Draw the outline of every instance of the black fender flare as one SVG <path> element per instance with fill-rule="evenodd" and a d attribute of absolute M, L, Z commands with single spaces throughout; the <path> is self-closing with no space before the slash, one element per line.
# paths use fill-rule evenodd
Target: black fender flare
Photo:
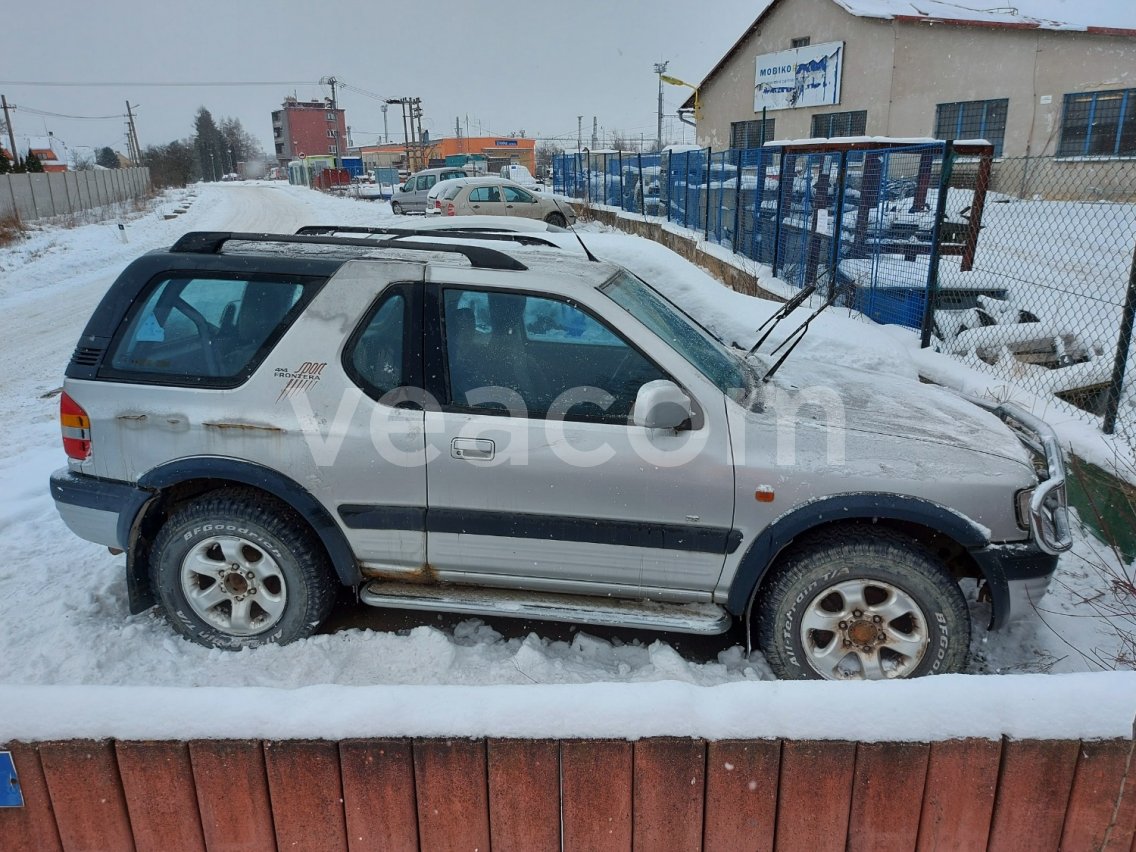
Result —
<path fill-rule="evenodd" d="M 223 457 L 195 457 L 169 462 L 152 469 L 138 478 L 138 486 L 154 494 L 166 489 L 191 480 L 219 480 L 254 487 L 267 492 L 288 505 L 307 521 L 326 551 L 336 574 L 344 585 L 356 585 L 363 580 L 358 563 L 344 533 L 324 506 L 301 485 L 287 476 L 269 468 L 249 462 Z M 138 524 L 145 512 L 139 511 L 131 523 L 132 534 L 137 535 Z"/>
<path fill-rule="evenodd" d="M 947 536 L 971 552 L 987 547 L 990 543 L 984 531 L 964 516 L 931 501 L 908 496 L 883 493 L 856 493 L 823 498 L 799 506 L 774 521 L 755 538 L 742 558 L 729 590 L 726 609 L 736 616 L 743 616 L 776 556 L 796 538 L 813 529 L 839 521 L 900 521 L 918 524 Z"/>

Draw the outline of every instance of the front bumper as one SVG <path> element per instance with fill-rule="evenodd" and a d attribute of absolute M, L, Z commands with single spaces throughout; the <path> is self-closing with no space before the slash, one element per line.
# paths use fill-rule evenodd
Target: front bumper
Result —
<path fill-rule="evenodd" d="M 990 629 L 999 629 L 1035 609 L 1037 603 L 1046 593 L 1058 561 L 1058 555 L 1047 552 L 1033 542 L 994 544 L 971 553 L 980 566 L 989 588 L 992 602 Z"/>
<path fill-rule="evenodd" d="M 63 467 L 50 476 L 50 490 L 60 516 L 71 531 L 80 538 L 110 547 L 126 550 L 129 544 L 131 526 L 141 507 L 152 494 L 130 483 L 103 479 L 75 472 Z"/>

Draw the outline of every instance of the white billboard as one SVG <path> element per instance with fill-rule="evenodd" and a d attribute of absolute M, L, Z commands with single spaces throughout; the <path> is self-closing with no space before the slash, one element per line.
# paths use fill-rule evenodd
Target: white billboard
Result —
<path fill-rule="evenodd" d="M 756 57 L 755 111 L 834 105 L 840 103 L 840 88 L 844 42 L 834 42 L 797 48 Z"/>

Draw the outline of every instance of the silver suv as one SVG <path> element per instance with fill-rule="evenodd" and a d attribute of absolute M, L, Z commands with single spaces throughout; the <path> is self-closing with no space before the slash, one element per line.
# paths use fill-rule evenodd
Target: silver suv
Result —
<path fill-rule="evenodd" d="M 177 632 L 208 646 L 239 648 L 306 637 L 326 618 L 341 584 L 355 588 L 362 603 L 381 607 L 520 617 L 718 635 L 740 621 L 785 678 L 894 678 L 960 670 L 966 662 L 971 624 L 960 580 L 971 577 L 992 604 L 992 627 L 1002 626 L 1043 594 L 1068 537 L 1061 452 L 1046 426 L 1008 405 L 990 413 L 939 389 L 918 386 L 885 399 L 864 382 L 813 394 L 776 374 L 768 357 L 725 346 L 643 280 L 618 266 L 500 232 L 431 234 L 352 228 L 310 228 L 297 235 L 195 233 L 131 263 L 97 306 L 67 369 L 60 414 L 68 465 L 51 476 L 58 512 L 77 535 L 124 553 L 132 613 L 159 603 Z"/>

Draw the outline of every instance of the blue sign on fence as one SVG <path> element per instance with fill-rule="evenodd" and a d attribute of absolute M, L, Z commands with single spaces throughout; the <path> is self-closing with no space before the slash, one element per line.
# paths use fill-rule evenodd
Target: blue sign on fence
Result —
<path fill-rule="evenodd" d="M 24 801 L 12 758 L 10 752 L 0 750 L 0 807 L 24 807 Z"/>

